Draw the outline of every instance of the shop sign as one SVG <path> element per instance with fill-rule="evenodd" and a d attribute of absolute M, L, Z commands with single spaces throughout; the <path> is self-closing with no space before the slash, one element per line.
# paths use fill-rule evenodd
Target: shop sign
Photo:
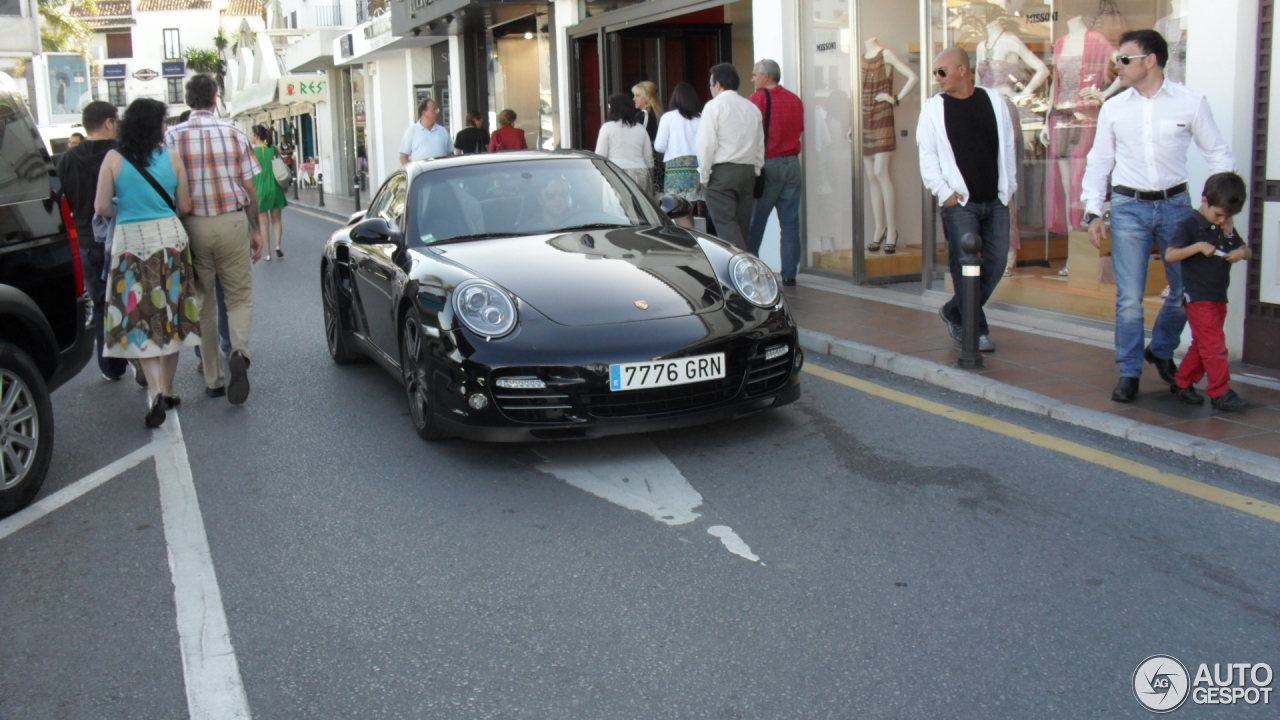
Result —
<path fill-rule="evenodd" d="M 162 76 L 167 78 L 172 77 L 182 77 L 186 75 L 185 61 L 167 61 L 162 63 Z"/>
<path fill-rule="evenodd" d="M 127 72 L 126 65 L 122 64 L 117 64 L 113 65 L 103 65 L 103 77 L 108 79 L 127 78 Z"/>
<path fill-rule="evenodd" d="M 429 6 L 433 4 L 434 0 L 414 0 L 413 5 L 414 11 L 419 10 Z"/>
<path fill-rule="evenodd" d="M 348 58 L 354 56 L 354 39 L 352 34 L 348 33 L 339 39 L 340 55 L 341 58 Z"/>
<path fill-rule="evenodd" d="M 306 102 L 318 103 L 327 101 L 327 79 L 323 76 L 297 76 L 289 78 L 279 79 L 279 102 L 287 104 Z"/>
<path fill-rule="evenodd" d="M 160 76 L 156 71 L 149 69 L 141 69 L 134 72 L 133 77 L 140 81 L 150 81 Z"/>
<path fill-rule="evenodd" d="M 823 43 L 819 43 L 817 46 L 817 51 L 820 52 L 835 50 L 837 49 L 837 42 L 827 42 Z"/>

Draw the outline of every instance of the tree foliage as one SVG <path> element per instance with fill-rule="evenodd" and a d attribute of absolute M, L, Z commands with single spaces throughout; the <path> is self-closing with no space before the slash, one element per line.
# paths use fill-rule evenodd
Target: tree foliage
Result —
<path fill-rule="evenodd" d="M 93 30 L 83 20 L 81 16 L 96 14 L 97 10 L 93 0 L 38 0 L 38 9 L 40 16 L 40 30 L 42 51 L 51 52 L 75 52 L 87 55 L 90 42 L 93 36 Z"/>

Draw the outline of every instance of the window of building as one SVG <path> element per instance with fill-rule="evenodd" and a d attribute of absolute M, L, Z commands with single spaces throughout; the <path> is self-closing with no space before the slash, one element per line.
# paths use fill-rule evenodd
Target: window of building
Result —
<path fill-rule="evenodd" d="M 289 27 L 296 29 L 298 28 L 297 13 L 296 11 L 290 13 L 290 18 Z"/>
<path fill-rule="evenodd" d="M 166 79 L 167 85 L 167 102 L 171 104 L 181 104 L 185 103 L 185 99 L 183 83 L 183 78 L 174 77 Z"/>
<path fill-rule="evenodd" d="M 163 32 L 165 59 L 170 60 L 177 60 L 182 58 L 179 31 L 178 29 L 165 29 Z"/>
<path fill-rule="evenodd" d="M 125 79 L 107 79 L 108 95 L 108 102 L 118 107 L 125 107 L 127 104 L 125 90 Z"/>
<path fill-rule="evenodd" d="M 122 33 L 110 33 L 106 34 L 107 46 L 107 59 L 132 58 L 133 56 L 131 34 L 129 31 Z"/>
<path fill-rule="evenodd" d="M 18 0 L 0 0 L 0 15 L 17 16 L 22 16 L 22 3 Z"/>

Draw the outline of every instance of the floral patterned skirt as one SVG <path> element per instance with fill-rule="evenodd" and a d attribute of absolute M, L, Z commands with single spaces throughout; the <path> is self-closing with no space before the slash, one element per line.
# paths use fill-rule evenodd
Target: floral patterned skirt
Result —
<path fill-rule="evenodd" d="M 678 196 L 690 201 L 698 201 L 703 199 L 704 190 L 699 176 L 696 156 L 683 156 L 667 160 L 665 164 L 665 176 L 663 194 Z"/>
<path fill-rule="evenodd" d="M 176 215 L 154 220 L 116 225 L 108 273 L 104 319 L 104 356 L 134 359 L 154 358 L 178 352 L 183 345 L 194 346 L 199 344 L 199 306 L 197 302 L 193 270 L 187 251 L 188 237 Z"/>

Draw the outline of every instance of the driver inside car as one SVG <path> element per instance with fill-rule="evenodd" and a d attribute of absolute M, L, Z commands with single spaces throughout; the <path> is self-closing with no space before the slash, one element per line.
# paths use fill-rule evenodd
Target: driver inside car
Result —
<path fill-rule="evenodd" d="M 539 212 L 530 219 L 527 230 L 533 232 L 551 232 L 565 226 L 565 221 L 573 204 L 568 181 L 562 177 L 556 177 L 552 178 L 538 193 Z"/>

